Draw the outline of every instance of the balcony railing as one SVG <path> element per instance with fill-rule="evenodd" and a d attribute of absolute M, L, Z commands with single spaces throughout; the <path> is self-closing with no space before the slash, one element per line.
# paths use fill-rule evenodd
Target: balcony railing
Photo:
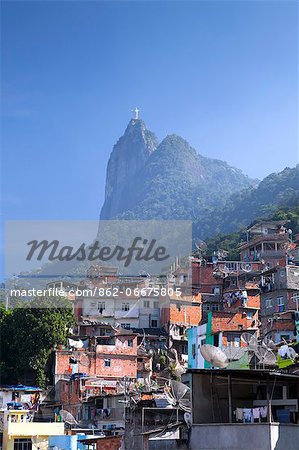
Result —
<path fill-rule="evenodd" d="M 51 422 L 53 423 L 37 422 L 8 422 L 8 435 L 21 436 L 19 437 L 25 436 L 23 437 L 39 436 L 64 435 L 64 423 L 59 423 Z"/>

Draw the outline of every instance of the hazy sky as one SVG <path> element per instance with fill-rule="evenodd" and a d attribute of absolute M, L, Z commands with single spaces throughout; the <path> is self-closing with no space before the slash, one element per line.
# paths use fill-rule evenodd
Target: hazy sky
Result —
<path fill-rule="evenodd" d="M 171 132 L 185 137 L 202 155 L 223 159 L 240 168 L 250 176 L 259 178 L 297 163 L 296 115 L 297 93 L 297 10 L 297 2 L 280 1 L 156 2 L 71 2 L 34 1 L 18 2 L 2 2 L 2 78 L 3 96 L 2 121 L 3 143 L 3 194 L 4 216 L 9 219 L 93 219 L 98 217 L 104 194 L 106 165 L 113 145 L 124 130 L 131 116 L 130 110 L 137 104 L 148 127 L 161 139 Z"/>

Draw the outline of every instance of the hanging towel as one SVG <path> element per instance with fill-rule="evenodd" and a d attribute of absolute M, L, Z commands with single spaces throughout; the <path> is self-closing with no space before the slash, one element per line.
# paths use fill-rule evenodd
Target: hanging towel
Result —
<path fill-rule="evenodd" d="M 268 407 L 266 406 L 262 407 L 260 407 L 260 414 L 262 418 L 266 418 L 267 416 L 268 411 Z"/>
<path fill-rule="evenodd" d="M 253 421 L 252 409 L 246 408 L 243 409 L 243 414 L 244 422 L 247 423 L 252 423 Z"/>
<path fill-rule="evenodd" d="M 236 420 L 238 421 L 240 421 L 238 420 L 243 421 L 243 409 L 241 408 L 236 408 Z"/>
<path fill-rule="evenodd" d="M 253 411 L 253 418 L 256 419 L 260 419 L 260 408 L 253 408 L 252 413 Z"/>

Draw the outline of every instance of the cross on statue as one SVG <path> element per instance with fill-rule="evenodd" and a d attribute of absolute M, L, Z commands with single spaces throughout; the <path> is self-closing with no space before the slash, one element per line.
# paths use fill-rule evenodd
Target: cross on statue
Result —
<path fill-rule="evenodd" d="M 135 113 L 135 115 L 134 119 L 138 120 L 139 118 L 139 113 L 140 111 L 136 106 L 135 109 L 130 110 Z"/>

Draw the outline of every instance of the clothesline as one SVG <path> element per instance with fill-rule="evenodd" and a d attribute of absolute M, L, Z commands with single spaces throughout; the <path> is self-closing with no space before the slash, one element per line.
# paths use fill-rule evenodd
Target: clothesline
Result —
<path fill-rule="evenodd" d="M 258 420 L 260 423 L 262 418 L 263 419 L 267 418 L 268 411 L 268 407 L 266 406 L 262 406 L 264 407 L 246 408 L 236 408 L 234 412 L 235 412 L 236 420 L 238 422 L 249 423 L 253 423 Z"/>

